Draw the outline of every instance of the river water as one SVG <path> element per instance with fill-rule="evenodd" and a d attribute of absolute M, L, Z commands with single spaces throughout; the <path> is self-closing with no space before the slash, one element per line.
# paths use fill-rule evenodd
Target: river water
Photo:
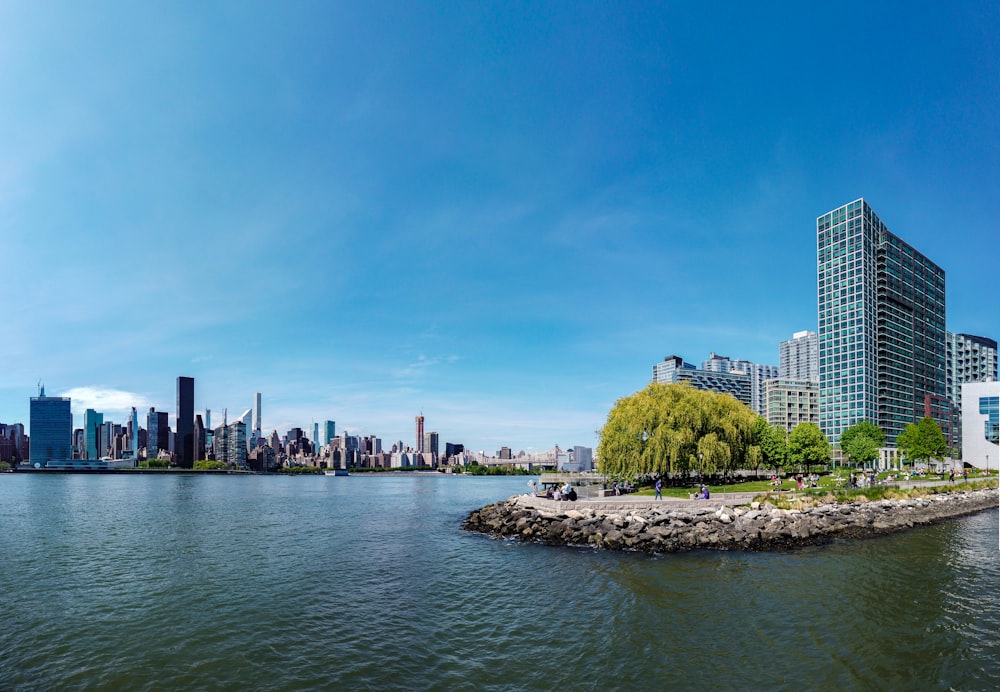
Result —
<path fill-rule="evenodd" d="M 387 689 L 706 689 L 1000 689 L 1000 569 L 996 510 L 887 537 L 773 554 L 697 552 L 656 557 L 503 542 L 460 531 L 459 523 L 470 510 L 527 490 L 526 478 L 468 478 L 439 476 L 264 477 L 153 475 L 0 474 L 0 690 L 101 689 Z"/>

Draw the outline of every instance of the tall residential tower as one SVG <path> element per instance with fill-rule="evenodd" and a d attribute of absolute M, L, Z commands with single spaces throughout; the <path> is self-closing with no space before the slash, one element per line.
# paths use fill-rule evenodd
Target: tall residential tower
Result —
<path fill-rule="evenodd" d="M 862 198 L 817 217 L 820 407 L 820 426 L 831 442 L 838 442 L 843 431 L 860 420 L 870 420 L 882 428 L 891 447 L 905 425 L 929 414 L 948 432 L 950 415 L 945 390 L 945 271 L 891 232 Z"/>

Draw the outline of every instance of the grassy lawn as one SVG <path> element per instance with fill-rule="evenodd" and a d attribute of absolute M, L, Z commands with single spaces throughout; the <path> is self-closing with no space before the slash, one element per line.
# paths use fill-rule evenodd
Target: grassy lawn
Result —
<path fill-rule="evenodd" d="M 802 492 L 821 495 L 859 490 L 847 487 L 852 469 L 839 469 L 833 473 L 820 475 L 817 488 L 805 488 Z M 710 494 L 745 492 L 763 493 L 774 492 L 778 489 L 767 480 L 763 480 L 724 485 L 709 484 Z M 662 494 L 666 497 L 687 498 L 697 490 L 697 484 L 687 487 L 663 487 Z M 931 473 L 909 477 L 913 481 L 926 480 L 938 481 L 943 478 L 940 474 Z M 787 491 L 796 491 L 798 486 L 793 478 L 784 478 L 779 489 Z M 649 485 L 632 494 L 638 496 L 655 496 L 655 489 Z M 969 485 L 988 478 L 985 473 L 969 473 Z M 961 475 L 957 473 L 954 485 L 956 489 L 963 485 Z M 882 472 L 875 475 L 877 480 L 884 480 L 889 476 L 890 472 Z M 904 476 L 895 471 L 891 473 L 897 478 L 892 483 L 903 480 Z M 884 491 L 887 486 L 876 486 L 878 487 L 862 490 Z M 990 474 L 990 478 L 995 479 L 995 473 Z M 984 483 L 981 487 L 987 487 Z M 995 483 L 994 479 L 989 482 Z"/>

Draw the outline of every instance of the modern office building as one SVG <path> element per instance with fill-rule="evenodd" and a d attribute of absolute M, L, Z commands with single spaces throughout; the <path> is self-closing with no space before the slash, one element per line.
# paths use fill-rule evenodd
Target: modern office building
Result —
<path fill-rule="evenodd" d="M 697 389 L 729 394 L 750 407 L 752 403 L 751 378 L 749 374 L 697 369 L 694 365 L 687 363 L 680 357 L 673 355 L 653 365 L 653 382 L 668 383 L 687 382 Z M 713 360 L 718 361 L 725 357 L 716 357 L 713 353 Z M 712 363 L 713 366 L 723 367 L 718 363 Z"/>
<path fill-rule="evenodd" d="M 334 421 L 328 420 L 324 424 L 324 445 L 329 445 L 331 440 L 336 437 L 336 425 Z"/>
<path fill-rule="evenodd" d="M 778 378 L 785 380 L 798 380 L 819 382 L 819 340 L 817 332 L 807 331 L 800 331 L 794 333 L 791 339 L 779 342 L 779 355 Z"/>
<path fill-rule="evenodd" d="M 84 458 L 89 459 L 98 459 L 105 454 L 102 447 L 100 437 L 100 430 L 104 422 L 103 414 L 89 408 L 85 412 L 84 416 L 83 437 L 83 444 Z"/>
<path fill-rule="evenodd" d="M 169 450 L 169 437 L 168 416 L 167 412 L 157 412 L 154 407 L 151 407 L 147 415 L 147 432 L 146 459 L 158 458 L 160 450 Z"/>
<path fill-rule="evenodd" d="M 862 198 L 817 217 L 820 402 L 820 426 L 831 441 L 837 443 L 843 431 L 860 420 L 874 421 L 885 432 L 887 444 L 892 446 L 905 425 L 929 414 L 949 433 L 950 415 L 945 388 L 945 271 L 891 232 Z"/>
<path fill-rule="evenodd" d="M 439 434 L 436 432 L 428 432 L 424 434 L 424 439 L 423 452 L 432 454 L 437 456 L 439 452 Z"/>
<path fill-rule="evenodd" d="M 63 461 L 71 459 L 71 450 L 73 427 L 70 398 L 58 397 L 47 397 L 42 386 L 38 397 L 30 398 L 30 422 L 29 464 L 36 467 L 45 467 L 50 460 L 59 460 Z"/>
<path fill-rule="evenodd" d="M 819 425 L 819 383 L 814 381 L 777 378 L 766 382 L 766 417 L 769 424 L 779 426 L 790 433 L 799 423 L 810 422 Z"/>
<path fill-rule="evenodd" d="M 206 456 L 207 438 L 206 428 L 203 422 L 201 414 L 196 414 L 193 427 L 194 445 L 194 460 L 199 461 L 204 460 Z"/>
<path fill-rule="evenodd" d="M 194 417 L 194 378 L 179 376 L 177 380 L 177 404 L 175 441 L 177 465 L 182 468 L 192 468 L 195 458 Z"/>
<path fill-rule="evenodd" d="M 415 417 L 416 429 L 416 448 L 417 452 L 422 453 L 424 450 L 424 416 L 421 414 Z"/>
<path fill-rule="evenodd" d="M 962 461 L 978 468 L 990 468 L 996 470 L 1000 461 L 1000 398 L 1000 382 L 994 380 L 987 382 L 969 382 L 961 385 L 963 405 L 962 414 Z"/>

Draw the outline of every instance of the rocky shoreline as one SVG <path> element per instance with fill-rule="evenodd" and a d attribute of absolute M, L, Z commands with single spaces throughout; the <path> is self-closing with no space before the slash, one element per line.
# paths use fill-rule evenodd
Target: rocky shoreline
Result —
<path fill-rule="evenodd" d="M 604 549 L 663 553 L 698 549 L 772 551 L 825 543 L 838 538 L 866 538 L 933 523 L 997 507 L 997 488 L 981 490 L 944 493 L 919 498 L 818 505 L 799 510 L 780 509 L 767 502 L 740 506 L 700 506 L 696 503 L 668 502 L 646 507 L 588 507 L 586 502 L 554 502 L 525 495 L 517 496 L 472 512 L 462 524 L 463 529 L 502 538 L 557 545 L 591 546 Z"/>

